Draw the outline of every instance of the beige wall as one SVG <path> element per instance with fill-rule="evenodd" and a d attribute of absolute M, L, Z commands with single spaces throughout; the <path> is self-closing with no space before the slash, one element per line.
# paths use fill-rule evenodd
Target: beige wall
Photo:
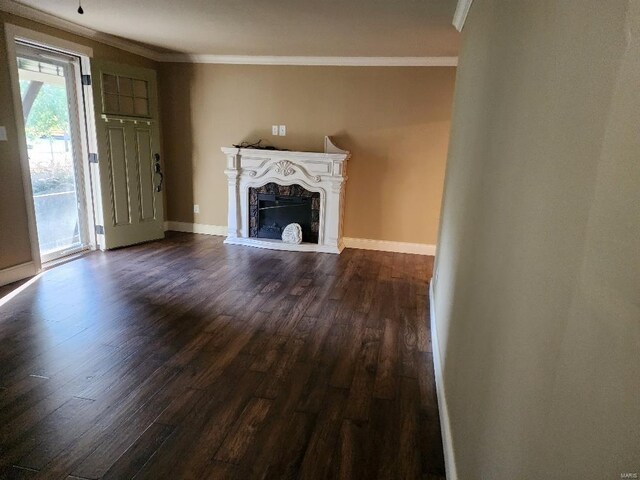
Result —
<path fill-rule="evenodd" d="M 5 23 L 17 25 L 85 45 L 93 48 L 95 58 L 106 59 L 130 64 L 155 68 L 155 62 L 143 58 L 97 42 L 52 28 L 0 11 L 0 125 L 6 127 L 9 141 L 0 143 L 0 269 L 31 261 L 31 253 L 28 230 L 26 207 L 22 183 L 15 117 L 10 82 L 4 27 Z"/>
<path fill-rule="evenodd" d="M 353 152 L 348 168 L 345 222 L 345 235 L 351 237 L 435 244 L 448 140 L 455 68 L 263 66 L 161 64 L 159 74 L 167 184 L 168 220 L 217 225 L 227 225 L 227 182 L 224 173 L 225 159 L 219 148 L 246 140 L 255 141 L 262 138 L 278 147 L 299 150 L 322 151 L 324 135 L 332 135 L 338 146 Z M 271 124 L 287 124 L 287 135 L 283 137 L 271 136 Z M 193 215 L 193 203 L 200 205 L 200 214 Z"/>
<path fill-rule="evenodd" d="M 463 34 L 437 260 L 435 307 L 456 462 L 460 479 L 590 479 L 619 478 L 622 472 L 640 472 L 640 96 L 640 2 L 635 0 L 608 2 L 589 0 L 506 2 L 498 0 L 474 0 Z"/>

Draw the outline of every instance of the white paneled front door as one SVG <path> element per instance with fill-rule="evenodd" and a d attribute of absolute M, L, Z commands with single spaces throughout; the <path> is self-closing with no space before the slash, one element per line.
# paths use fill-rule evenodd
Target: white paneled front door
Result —
<path fill-rule="evenodd" d="M 92 65 L 92 79 L 98 152 L 97 161 L 98 185 L 102 206 L 96 214 L 98 224 L 103 226 L 102 247 L 108 249 L 164 238 L 164 222 L 162 193 L 163 177 L 161 166 L 156 75 L 154 70 L 118 64 L 94 61 Z"/>

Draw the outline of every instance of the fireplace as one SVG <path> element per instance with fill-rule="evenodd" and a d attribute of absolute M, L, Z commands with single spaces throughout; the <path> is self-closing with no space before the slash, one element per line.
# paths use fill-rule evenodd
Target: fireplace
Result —
<path fill-rule="evenodd" d="M 271 249 L 312 252 L 340 253 L 344 247 L 343 240 L 343 219 L 347 162 L 351 154 L 335 146 L 329 137 L 324 138 L 324 153 L 315 152 L 266 150 L 232 147 L 221 148 L 227 159 L 225 173 L 228 179 L 228 234 L 225 243 Z M 303 241 L 298 244 L 282 242 L 282 229 L 291 223 L 299 223 L 302 229 Z"/>
<path fill-rule="evenodd" d="M 298 223 L 302 230 L 302 242 L 318 243 L 318 239 L 320 212 L 320 193 L 312 192 L 297 184 L 285 186 L 270 182 L 263 186 L 249 188 L 249 236 L 255 238 L 281 239 L 283 229 L 289 224 Z"/>

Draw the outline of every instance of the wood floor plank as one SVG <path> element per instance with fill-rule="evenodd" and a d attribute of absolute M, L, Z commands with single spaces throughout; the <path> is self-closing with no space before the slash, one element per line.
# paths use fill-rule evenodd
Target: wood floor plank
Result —
<path fill-rule="evenodd" d="M 337 449 L 337 473 L 334 477 L 342 480 L 375 478 L 375 471 L 371 467 L 372 463 L 367 456 L 367 452 L 370 440 L 367 436 L 367 430 L 362 423 L 348 419 L 345 419 L 341 425 L 339 441 L 339 446 Z"/>
<path fill-rule="evenodd" d="M 416 478 L 420 476 L 421 469 L 420 460 L 421 452 L 419 446 L 419 412 L 417 407 L 419 403 L 418 396 L 418 388 L 413 380 L 406 378 L 402 378 L 400 388 L 398 406 L 399 411 L 398 416 L 397 428 L 398 432 L 397 438 L 398 452 L 396 460 L 397 470 L 399 478 Z"/>
<path fill-rule="evenodd" d="M 396 400 L 383 399 L 373 398 L 371 412 L 372 416 L 367 428 L 368 437 L 370 440 L 370 444 L 367 449 L 369 453 L 369 459 L 371 463 L 371 471 L 375 473 L 370 478 L 395 478 L 397 470 L 396 460 L 398 452 L 397 447 L 397 416 L 395 412 Z"/>
<path fill-rule="evenodd" d="M 117 480 L 125 478 L 133 478 L 143 467 L 167 438 L 174 428 L 166 425 L 153 423 L 149 427 L 111 466 L 100 478 L 104 480 Z M 85 478 L 95 478 L 93 476 Z"/>
<path fill-rule="evenodd" d="M 267 372 L 266 377 L 260 386 L 256 391 L 255 394 L 260 397 L 273 399 L 277 397 L 283 390 L 290 372 L 293 368 L 302 348 L 304 344 L 304 340 L 297 338 L 291 338 L 284 344 L 281 352 L 279 352 L 279 358 Z"/>
<path fill-rule="evenodd" d="M 59 455 L 43 468 L 50 472 L 70 472 L 77 476 L 89 478 L 98 478 L 107 471 L 110 467 L 148 428 L 176 395 L 175 390 L 179 391 L 181 382 L 180 371 L 162 366 L 130 396 L 128 402 L 120 404 L 117 415 L 109 417 L 102 417 L 75 442 L 71 444 Z"/>
<path fill-rule="evenodd" d="M 419 356 L 418 345 L 418 328 L 412 311 L 403 308 L 400 315 L 401 329 L 401 335 L 399 344 L 400 352 L 400 375 L 416 379 L 418 372 L 418 368 L 417 364 Z"/>
<path fill-rule="evenodd" d="M 389 399 L 395 398 L 397 390 L 398 378 L 398 359 L 399 353 L 398 336 L 400 327 L 397 320 L 386 318 L 384 331 L 380 350 L 376 377 L 374 389 L 374 397 L 378 398 Z"/>
<path fill-rule="evenodd" d="M 155 455 L 139 474 L 140 478 L 156 479 L 165 476 L 173 478 L 197 478 L 213 458 L 229 431 L 251 397 L 262 378 L 262 373 L 247 370 L 242 378 L 230 386 L 228 378 L 223 390 L 211 388 L 210 394 L 202 397 L 203 402 L 194 408 L 163 444 Z"/>
<path fill-rule="evenodd" d="M 12 463 L 19 466 L 38 470 L 46 463 L 46 459 L 54 455 L 76 436 L 81 434 L 87 427 L 87 423 L 96 415 L 93 406 L 94 401 L 75 398 L 71 398 L 59 408 L 53 412 L 31 429 L 24 432 L 22 436 L 8 449 L 0 455 L 0 464 Z"/>
<path fill-rule="evenodd" d="M 257 431 L 267 416 L 273 401 L 263 398 L 252 398 L 242 412 L 215 455 L 215 459 L 222 462 L 233 463 L 238 464 L 243 457 L 248 447 L 254 439 Z"/>
<path fill-rule="evenodd" d="M 429 327 L 428 285 L 433 267 L 433 257 L 347 249 L 340 255 L 271 251 L 223 244 L 220 237 L 168 232 L 166 239 L 107 252 L 95 252 L 46 271 L 0 307 L 0 478 L 76 479 L 117 478 L 313 479 L 318 478 L 445 478 Z M 16 286 L 0 287 L 0 295 L 7 295 Z"/>
<path fill-rule="evenodd" d="M 348 388 L 352 382 L 358 356 L 360 352 L 361 345 L 367 341 L 364 337 L 365 328 L 364 327 L 364 315 L 359 313 L 354 312 L 348 325 L 337 325 L 336 330 L 340 336 L 338 348 L 340 353 L 333 369 L 330 381 L 331 386 L 342 388 Z"/>
<path fill-rule="evenodd" d="M 345 418 L 356 420 L 364 421 L 368 420 L 376 375 L 378 354 L 379 354 L 381 331 L 374 329 L 366 329 L 363 340 L 354 376 L 349 392 L 345 414 Z"/>
<path fill-rule="evenodd" d="M 256 478 L 260 478 L 272 480 L 291 479 L 298 478 L 298 474 L 312 431 L 315 419 L 314 417 L 300 412 L 294 412 L 291 416 L 284 429 L 280 438 L 279 448 L 275 449 L 273 454 L 270 455 L 270 459 L 263 471 L 254 471 Z"/>
<path fill-rule="evenodd" d="M 332 388 L 327 396 L 326 406 L 317 417 L 313 432 L 309 441 L 304 457 L 300 466 L 299 479 L 321 479 L 330 478 L 334 467 L 333 462 L 335 448 L 338 443 L 338 439 L 342 423 L 343 413 L 346 401 L 346 392 L 342 389 Z"/>
<path fill-rule="evenodd" d="M 419 288 L 418 293 L 415 293 L 416 306 L 416 310 L 415 314 L 417 322 L 418 336 L 417 344 L 419 352 L 432 352 L 429 319 L 429 309 L 430 307 L 428 293 L 427 294 Z"/>
<path fill-rule="evenodd" d="M 38 475 L 38 471 L 36 470 L 26 468 L 12 465 L 2 469 L 0 469 L 0 479 L 5 480 L 21 480 L 34 479 Z"/>

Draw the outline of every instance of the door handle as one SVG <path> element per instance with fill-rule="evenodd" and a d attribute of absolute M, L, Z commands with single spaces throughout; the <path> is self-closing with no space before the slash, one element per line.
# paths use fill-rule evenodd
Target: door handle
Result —
<path fill-rule="evenodd" d="M 160 159 L 160 155 L 156 152 L 154 155 L 154 174 L 160 176 L 160 180 L 159 184 L 155 187 L 155 191 L 157 192 L 161 192 L 164 178 L 164 175 L 161 169 Z"/>

